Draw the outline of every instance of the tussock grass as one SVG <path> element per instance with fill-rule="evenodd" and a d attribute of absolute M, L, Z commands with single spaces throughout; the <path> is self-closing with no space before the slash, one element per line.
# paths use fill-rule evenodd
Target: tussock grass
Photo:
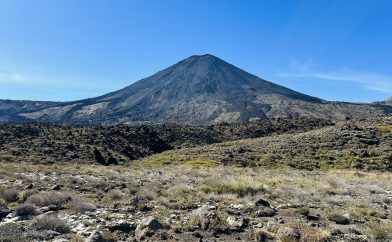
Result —
<path fill-rule="evenodd" d="M 378 128 L 379 132 L 384 134 L 391 133 L 392 133 L 392 125 L 382 125 L 384 126 L 379 126 Z"/>
<path fill-rule="evenodd" d="M 191 160 L 184 163 L 183 165 L 187 166 L 200 167 L 213 167 L 218 165 L 218 162 L 214 160 L 208 159 L 193 159 L 195 160 Z"/>
<path fill-rule="evenodd" d="M 202 187 L 202 191 L 206 193 L 227 194 L 234 194 L 238 196 L 239 197 L 249 196 L 253 196 L 257 194 L 265 192 L 266 190 L 263 184 L 251 178 L 246 178 L 241 180 L 223 181 L 224 182 L 217 181 L 213 182 L 215 183 L 208 184 Z"/>

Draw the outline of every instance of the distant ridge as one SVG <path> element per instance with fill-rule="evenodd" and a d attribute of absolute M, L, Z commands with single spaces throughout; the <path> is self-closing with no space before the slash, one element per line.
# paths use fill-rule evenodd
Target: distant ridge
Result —
<path fill-rule="evenodd" d="M 109 125 L 121 123 L 175 123 L 197 125 L 205 125 L 223 122 L 246 122 L 257 119 L 281 117 L 295 117 L 306 116 L 329 119 L 345 119 L 351 117 L 360 117 L 372 115 L 381 115 L 392 111 L 378 104 L 355 104 L 324 101 L 318 98 L 303 94 L 265 80 L 244 71 L 210 54 L 204 55 L 194 55 L 150 76 L 120 90 L 98 97 L 78 101 L 61 103 L 49 102 L 11 101 L 0 100 L 0 121 L 11 121 L 16 122 L 33 121 L 72 125 Z"/>

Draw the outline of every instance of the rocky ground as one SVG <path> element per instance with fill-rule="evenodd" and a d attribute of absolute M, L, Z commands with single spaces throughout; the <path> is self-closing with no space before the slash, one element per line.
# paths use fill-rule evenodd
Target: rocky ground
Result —
<path fill-rule="evenodd" d="M 300 121 L 271 121 L 267 124 L 227 125 L 208 127 L 192 127 L 186 132 L 166 132 L 174 126 L 161 126 L 153 132 L 144 126 L 133 127 L 119 126 L 107 128 L 75 128 L 39 125 L 5 125 L 0 129 L 2 146 L 0 169 L 0 241 L 211 241 L 392 241 L 392 235 L 392 175 L 388 166 L 392 155 L 392 117 L 380 117 L 369 119 L 344 121 L 333 125 L 316 122 L 310 126 L 300 128 Z M 162 153 L 149 155 L 157 152 L 145 153 L 140 160 L 130 159 L 118 160 L 117 164 L 100 164 L 94 155 L 94 146 L 85 147 L 82 142 L 95 133 L 94 144 L 107 161 L 106 152 L 100 151 L 104 146 L 113 151 L 126 144 L 143 146 L 143 142 L 149 143 L 152 136 L 139 140 L 143 132 L 152 133 L 171 147 Z M 73 151 L 79 155 L 78 159 L 55 159 L 71 141 L 77 148 Z M 12 153 L 12 144 L 18 147 L 21 154 Z M 205 138 L 214 133 L 219 133 L 213 141 Z M 53 162 L 41 162 L 45 156 Z M 69 132 L 71 137 L 60 142 Z M 287 124 L 279 126 L 279 122 Z"/>
<path fill-rule="evenodd" d="M 56 165 L 1 164 L 1 189 L 0 234 L 3 241 L 30 241 L 34 240 L 75 241 L 242 241 L 390 241 L 392 237 L 392 226 L 390 210 L 392 203 L 392 174 L 380 172 L 365 172 L 344 170 L 318 171 L 305 171 L 289 169 L 239 168 L 218 166 L 210 167 L 184 165 L 176 167 L 165 167 L 150 169 L 121 166 L 111 167 L 84 165 L 78 166 Z"/>

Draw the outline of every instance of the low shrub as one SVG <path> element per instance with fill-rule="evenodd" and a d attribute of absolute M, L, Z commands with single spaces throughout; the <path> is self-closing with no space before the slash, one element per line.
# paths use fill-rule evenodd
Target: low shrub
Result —
<path fill-rule="evenodd" d="M 97 210 L 97 208 L 94 204 L 84 201 L 79 200 L 75 200 L 70 203 L 69 208 L 72 211 L 76 213 L 80 213 L 82 214 L 86 212 L 92 212 L 96 210 Z"/>
<path fill-rule="evenodd" d="M 45 192 L 41 194 L 36 194 L 29 197 L 26 201 L 26 203 L 29 203 L 34 204 L 38 206 L 47 206 L 54 205 L 60 207 L 69 202 L 72 200 L 72 196 L 68 194 L 60 192 L 55 191 L 51 191 L 49 192 Z"/>
<path fill-rule="evenodd" d="M 37 214 L 37 208 L 34 204 L 26 203 L 24 204 L 22 204 L 17 207 L 16 206 L 15 213 L 17 216 L 26 217 L 31 216 Z"/>
<path fill-rule="evenodd" d="M 113 190 L 109 192 L 108 196 L 111 201 L 119 201 L 123 199 L 124 195 L 124 193 L 119 190 Z"/>
<path fill-rule="evenodd" d="M 8 203 L 13 202 L 14 202 L 18 201 L 19 197 L 19 193 L 16 189 L 10 188 L 11 189 L 4 188 L 6 189 L 0 189 L 0 198 L 4 200 L 4 201 Z"/>
<path fill-rule="evenodd" d="M 55 231 L 59 233 L 69 233 L 70 229 L 66 223 L 58 218 L 56 215 L 47 215 L 36 219 L 31 225 L 32 229 L 39 230 L 48 230 Z"/>

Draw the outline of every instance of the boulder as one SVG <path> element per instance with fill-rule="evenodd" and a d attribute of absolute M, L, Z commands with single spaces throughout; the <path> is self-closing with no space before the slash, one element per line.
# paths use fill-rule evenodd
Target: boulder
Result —
<path fill-rule="evenodd" d="M 201 229 L 206 230 L 209 228 L 212 221 L 213 220 L 217 218 L 217 216 L 215 210 L 211 209 L 207 206 L 203 206 L 193 211 L 191 215 L 192 217 L 196 217 L 196 219 L 198 219 L 200 223 Z"/>
<path fill-rule="evenodd" d="M 241 217 L 239 218 L 237 218 L 233 216 L 229 216 L 226 220 L 227 224 L 231 227 L 239 228 L 243 228 L 247 227 L 249 223 L 249 219 Z"/>
<path fill-rule="evenodd" d="M 259 199 L 255 202 L 255 206 L 259 206 L 270 207 L 270 203 L 267 201 L 263 199 Z"/>
<path fill-rule="evenodd" d="M 299 241 L 300 237 L 301 237 L 299 231 L 290 227 L 284 226 L 285 227 L 280 227 L 275 235 L 278 240 L 287 241 Z"/>
<path fill-rule="evenodd" d="M 148 237 L 150 237 L 158 230 L 162 228 L 162 224 L 156 219 L 152 217 L 147 217 L 149 218 L 144 219 L 137 227 L 135 231 L 135 237 L 138 241 L 143 240 Z"/>
<path fill-rule="evenodd" d="M 121 220 L 117 222 L 108 226 L 108 230 L 111 232 L 120 231 L 126 233 L 128 233 L 135 230 L 136 229 L 136 225 L 133 223 L 128 222 L 124 220 Z"/>
<path fill-rule="evenodd" d="M 99 231 L 95 231 L 84 241 L 87 242 L 106 242 L 109 241 L 105 239 Z"/>

